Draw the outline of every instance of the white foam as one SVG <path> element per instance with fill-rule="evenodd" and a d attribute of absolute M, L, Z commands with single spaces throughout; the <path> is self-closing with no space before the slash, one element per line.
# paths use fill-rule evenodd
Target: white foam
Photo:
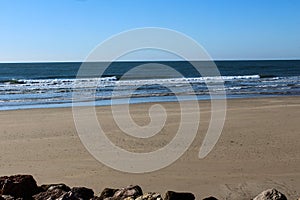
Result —
<path fill-rule="evenodd" d="M 14 90 L 25 90 L 23 89 L 32 90 L 41 90 L 46 89 L 44 90 L 57 89 L 67 89 L 76 87 L 77 88 L 88 88 L 98 86 L 96 87 L 120 86 L 138 86 L 142 85 L 163 84 L 176 84 L 178 87 L 180 84 L 193 83 L 217 82 L 230 80 L 247 79 L 259 79 L 259 75 L 249 75 L 245 76 L 225 76 L 205 77 L 183 78 L 161 79 L 154 79 L 132 80 L 117 80 L 116 76 L 101 78 L 92 78 L 70 79 L 22 79 L 17 81 L 20 82 L 16 84 L 14 83 L 9 84 L 5 83 L 0 84 L 0 90 L 7 90 L 5 91 Z"/>

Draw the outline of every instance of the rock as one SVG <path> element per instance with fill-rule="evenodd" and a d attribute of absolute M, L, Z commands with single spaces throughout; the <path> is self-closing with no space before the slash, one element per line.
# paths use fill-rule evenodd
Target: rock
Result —
<path fill-rule="evenodd" d="M 63 197 L 66 193 L 67 192 L 58 188 L 55 189 L 51 189 L 44 192 L 42 192 L 33 196 L 33 199 L 36 200 L 55 200 Z"/>
<path fill-rule="evenodd" d="M 0 195 L 10 195 L 14 197 L 31 198 L 34 194 L 38 193 L 39 190 L 35 180 L 34 179 L 31 175 L 16 175 L 12 176 L 8 176 L 0 177 L 0 186 L 1 190 L 0 191 Z"/>
<path fill-rule="evenodd" d="M 52 184 L 42 185 L 39 187 L 42 192 L 44 192 L 48 190 L 52 190 L 59 189 L 66 192 L 68 192 L 72 189 L 70 187 L 62 183 L 58 184 Z"/>
<path fill-rule="evenodd" d="M 113 197 L 109 198 L 112 200 L 123 200 L 128 197 L 132 197 L 134 199 L 138 197 L 143 195 L 141 187 L 137 185 L 135 186 L 129 185 L 131 186 L 128 186 L 124 188 L 118 190 L 114 193 Z"/>
<path fill-rule="evenodd" d="M 167 191 L 167 194 L 166 192 L 164 200 L 194 200 L 195 198 L 194 194 L 186 192 L 181 192 Z"/>
<path fill-rule="evenodd" d="M 204 200 L 218 200 L 218 199 L 212 196 L 208 197 L 203 199 Z"/>
<path fill-rule="evenodd" d="M 286 196 L 277 190 L 273 188 L 274 189 L 269 189 L 264 191 L 254 198 L 253 200 L 287 200 Z"/>
<path fill-rule="evenodd" d="M 100 196 L 99 198 L 98 196 L 99 200 L 102 200 L 106 198 L 113 197 L 113 195 L 114 195 L 117 190 L 118 192 L 118 189 L 106 188 L 101 192 Z"/>
<path fill-rule="evenodd" d="M 65 194 L 61 200 L 89 200 L 94 197 L 94 193 L 93 190 L 89 189 L 90 188 L 80 187 L 75 187 L 70 190 L 72 191 L 70 191 Z"/>
<path fill-rule="evenodd" d="M 141 196 L 135 199 L 136 200 L 162 200 L 162 198 L 160 194 L 158 193 L 147 193 L 145 194 L 144 194 Z"/>

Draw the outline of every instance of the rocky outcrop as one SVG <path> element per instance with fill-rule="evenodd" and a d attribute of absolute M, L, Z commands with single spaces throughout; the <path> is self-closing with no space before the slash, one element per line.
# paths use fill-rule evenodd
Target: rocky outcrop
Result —
<path fill-rule="evenodd" d="M 286 196 L 277 190 L 275 189 L 269 189 L 267 190 L 266 190 L 261 193 L 252 200 L 287 200 Z"/>
<path fill-rule="evenodd" d="M 120 189 L 106 188 L 103 190 L 99 196 L 94 196 L 94 191 L 91 189 L 83 187 L 75 187 L 71 188 L 63 183 L 57 184 L 50 184 L 38 186 L 34 178 L 30 175 L 16 175 L 12 176 L 6 176 L 0 177 L 0 200 L 195 200 L 194 194 L 187 192 L 180 192 L 170 191 L 166 192 L 164 199 L 159 193 L 152 192 L 143 194 L 143 192 L 140 186 L 136 185 L 135 186 L 131 185 Z M 286 196 L 277 190 L 275 189 L 269 189 L 264 191 L 254 198 L 253 200 L 287 200 Z M 217 198 L 211 196 L 203 199 L 204 200 L 217 200 Z"/>
<path fill-rule="evenodd" d="M 165 196 L 164 200 L 194 200 L 195 198 L 194 194 L 186 192 L 180 192 L 168 191 L 165 195 Z"/>

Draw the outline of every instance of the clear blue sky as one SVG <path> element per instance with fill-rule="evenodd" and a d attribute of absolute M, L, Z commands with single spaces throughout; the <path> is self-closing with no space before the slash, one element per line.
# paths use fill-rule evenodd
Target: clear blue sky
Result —
<path fill-rule="evenodd" d="M 144 27 L 160 27 L 173 29 L 189 35 L 202 45 L 214 59 L 300 59 L 300 0 L 294 0 L 0 0 L 0 62 L 11 61 L 79 61 L 85 58 L 95 46 L 110 36 L 129 29 Z"/>

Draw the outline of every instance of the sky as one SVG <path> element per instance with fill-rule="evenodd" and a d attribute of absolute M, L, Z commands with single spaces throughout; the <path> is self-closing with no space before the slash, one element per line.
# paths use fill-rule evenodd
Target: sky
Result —
<path fill-rule="evenodd" d="M 158 27 L 171 29 L 183 33 L 197 41 L 209 54 L 214 60 L 251 59 L 300 59 L 300 0 L 294 0 L 43 0 L 0 0 L 0 62 L 81 61 L 99 44 L 110 37 L 124 31 L 137 28 L 150 27 Z"/>

